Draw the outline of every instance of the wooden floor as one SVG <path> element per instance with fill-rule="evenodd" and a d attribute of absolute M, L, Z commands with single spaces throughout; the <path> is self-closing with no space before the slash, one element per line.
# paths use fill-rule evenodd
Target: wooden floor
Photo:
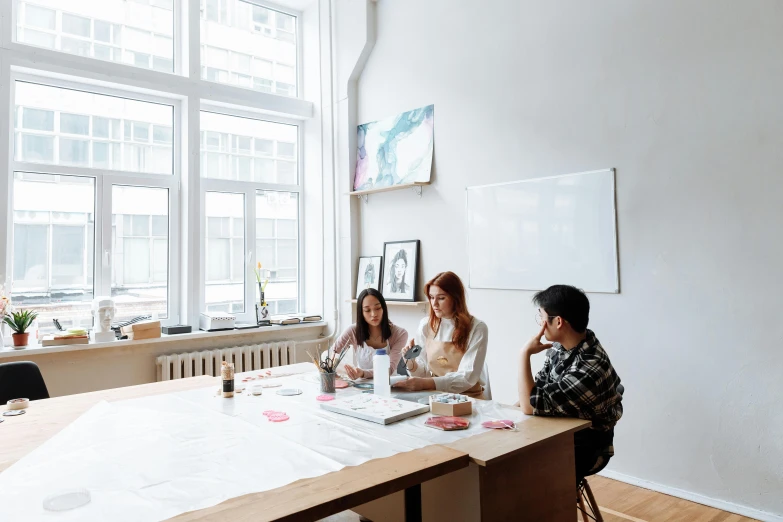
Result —
<path fill-rule="evenodd" d="M 756 522 L 755 519 L 745 517 L 627 484 L 602 477 L 596 476 L 588 479 L 601 510 L 605 522 Z M 354 513 L 347 511 L 322 520 L 326 522 L 359 522 L 359 516 Z M 577 515 L 577 520 L 581 522 L 581 517 Z"/>

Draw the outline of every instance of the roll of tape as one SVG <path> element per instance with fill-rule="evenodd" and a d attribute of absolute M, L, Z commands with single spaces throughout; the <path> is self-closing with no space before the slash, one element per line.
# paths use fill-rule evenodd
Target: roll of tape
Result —
<path fill-rule="evenodd" d="M 29 407 L 29 399 L 25 398 L 18 399 L 12 399 L 7 402 L 7 410 L 20 410 L 25 409 Z"/>

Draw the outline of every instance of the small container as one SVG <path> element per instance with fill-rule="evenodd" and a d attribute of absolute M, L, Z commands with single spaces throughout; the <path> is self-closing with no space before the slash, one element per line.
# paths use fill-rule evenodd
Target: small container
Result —
<path fill-rule="evenodd" d="M 29 399 L 25 398 L 20 398 L 18 399 L 12 399 L 7 402 L 7 410 L 11 411 L 12 410 L 20 410 L 25 409 L 29 407 Z"/>
<path fill-rule="evenodd" d="M 451 416 L 463 416 L 472 414 L 472 400 L 467 396 L 456 394 L 441 394 L 430 396 L 430 403 L 431 413 L 436 415 Z"/>
<path fill-rule="evenodd" d="M 234 397 L 234 367 L 233 363 L 229 363 L 223 360 L 221 369 L 222 387 L 222 396 L 225 398 L 230 398 Z"/>
<path fill-rule="evenodd" d="M 323 393 L 335 393 L 335 383 L 336 373 L 328 373 L 320 372 L 320 391 Z"/>

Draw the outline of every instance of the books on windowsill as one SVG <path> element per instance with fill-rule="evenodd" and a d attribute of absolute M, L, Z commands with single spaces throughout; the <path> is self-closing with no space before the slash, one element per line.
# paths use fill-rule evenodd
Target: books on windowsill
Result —
<path fill-rule="evenodd" d="M 89 336 L 85 335 L 80 336 L 56 335 L 50 335 L 44 337 L 41 341 L 41 347 L 66 345 L 89 344 Z"/>
<path fill-rule="evenodd" d="M 311 322 L 318 322 L 322 321 L 322 316 L 318 315 L 295 314 L 288 316 L 276 316 L 271 319 L 272 324 L 277 325 L 284 325 L 295 324 Z"/>

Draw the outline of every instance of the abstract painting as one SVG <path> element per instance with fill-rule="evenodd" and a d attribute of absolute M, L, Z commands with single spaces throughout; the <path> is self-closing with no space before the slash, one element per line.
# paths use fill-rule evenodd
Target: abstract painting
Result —
<path fill-rule="evenodd" d="M 434 136 L 434 104 L 405 112 L 399 115 L 379 121 L 359 125 L 357 137 L 357 161 L 353 187 L 356 191 L 419 182 L 426 182 L 430 180 L 433 154 Z"/>

